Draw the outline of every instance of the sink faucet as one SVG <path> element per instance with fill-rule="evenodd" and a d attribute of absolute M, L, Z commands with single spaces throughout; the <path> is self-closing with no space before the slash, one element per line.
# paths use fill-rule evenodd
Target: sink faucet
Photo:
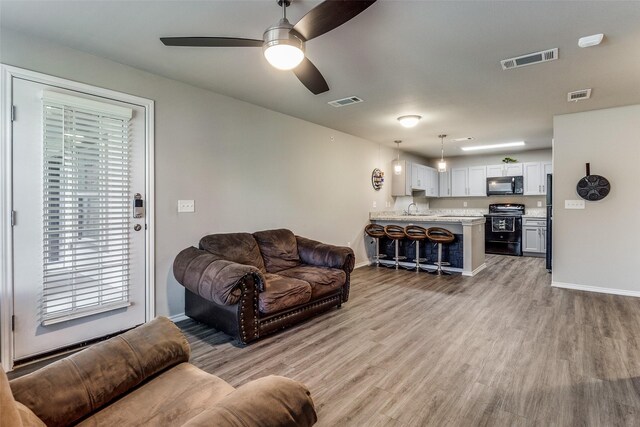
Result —
<path fill-rule="evenodd" d="M 416 215 L 418 210 L 416 203 L 412 202 L 413 203 L 410 203 L 407 209 L 407 215 L 411 215 L 411 208 L 413 205 L 416 209 Z"/>

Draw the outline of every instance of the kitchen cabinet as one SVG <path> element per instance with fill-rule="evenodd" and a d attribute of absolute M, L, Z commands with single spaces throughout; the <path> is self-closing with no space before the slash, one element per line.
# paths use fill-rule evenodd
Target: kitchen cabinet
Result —
<path fill-rule="evenodd" d="M 412 190 L 426 190 L 427 186 L 427 167 L 422 165 L 417 164 L 413 163 L 411 169 L 412 167 L 412 179 L 411 186 Z"/>
<path fill-rule="evenodd" d="M 548 173 L 552 173 L 552 162 L 528 162 L 523 164 L 524 166 L 523 170 L 524 180 L 524 195 L 546 195 L 546 177 Z"/>
<path fill-rule="evenodd" d="M 508 163 L 510 164 L 492 165 L 486 166 L 486 177 L 488 178 L 492 177 L 513 176 L 523 176 L 523 163 Z"/>
<path fill-rule="evenodd" d="M 486 196 L 486 166 L 474 166 L 476 167 L 462 168 L 451 168 L 451 191 L 452 197 L 471 197 Z"/>
<path fill-rule="evenodd" d="M 528 254 L 537 255 L 546 253 L 546 218 L 523 218 L 523 226 L 522 230 L 523 238 L 523 253 Z"/>
<path fill-rule="evenodd" d="M 426 182 L 425 195 L 428 197 L 438 197 L 439 193 L 439 174 L 436 169 L 430 167 L 426 167 Z"/>
<path fill-rule="evenodd" d="M 446 172 L 439 172 L 439 189 L 438 196 L 442 198 L 443 197 L 451 197 L 451 171 L 447 170 Z"/>

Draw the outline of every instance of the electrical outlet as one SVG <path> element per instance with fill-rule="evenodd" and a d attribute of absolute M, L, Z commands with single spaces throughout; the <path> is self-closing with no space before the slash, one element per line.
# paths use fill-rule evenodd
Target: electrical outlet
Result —
<path fill-rule="evenodd" d="M 375 201 L 373 201 L 372 206 L 374 208 L 378 207 L 377 206 L 377 202 Z"/>
<path fill-rule="evenodd" d="M 583 200 L 565 200 L 565 209 L 585 209 L 585 201 Z"/>
<path fill-rule="evenodd" d="M 537 207 L 542 207 L 542 202 L 540 201 L 537 202 Z"/>
<path fill-rule="evenodd" d="M 178 212 L 181 213 L 191 212 L 195 212 L 195 204 L 194 200 L 178 200 Z"/>
<path fill-rule="evenodd" d="M 468 202 L 464 201 L 466 202 L 463 202 L 463 207 L 467 207 L 468 206 Z"/>

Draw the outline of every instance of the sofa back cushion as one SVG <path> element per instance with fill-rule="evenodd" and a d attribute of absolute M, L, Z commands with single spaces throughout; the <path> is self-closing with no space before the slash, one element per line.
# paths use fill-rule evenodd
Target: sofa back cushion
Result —
<path fill-rule="evenodd" d="M 253 236 L 257 242 L 264 261 L 265 268 L 268 273 L 276 273 L 283 270 L 295 267 L 300 264 L 297 243 L 295 235 L 289 230 L 285 229 L 278 229 L 274 230 L 267 230 L 254 233 Z"/>
<path fill-rule="evenodd" d="M 84 350 L 46 366 L 38 371 L 10 381 L 11 389 L 16 400 L 26 406 L 49 426 L 64 426 L 69 425 L 90 414 L 142 383 L 146 379 L 175 365 L 189 361 L 190 350 L 187 340 L 176 325 L 166 318 L 160 317 L 146 324 L 110 339 L 93 345 Z"/>
<path fill-rule="evenodd" d="M 229 260 L 236 263 L 254 266 L 265 273 L 265 265 L 260 250 L 256 241 L 252 235 L 248 233 L 229 233 L 227 234 L 214 234 L 203 237 L 200 241 L 200 248 L 209 252 L 219 259 Z"/>

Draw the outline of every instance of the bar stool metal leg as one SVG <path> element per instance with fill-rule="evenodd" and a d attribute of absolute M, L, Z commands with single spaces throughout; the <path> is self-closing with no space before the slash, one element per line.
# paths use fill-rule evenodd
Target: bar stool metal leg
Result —
<path fill-rule="evenodd" d="M 437 252 L 437 269 L 433 271 L 429 271 L 430 274 L 441 275 L 451 275 L 451 273 L 447 271 L 442 270 L 442 265 L 444 264 L 442 261 L 442 243 L 438 243 L 437 246 L 438 247 Z"/>

